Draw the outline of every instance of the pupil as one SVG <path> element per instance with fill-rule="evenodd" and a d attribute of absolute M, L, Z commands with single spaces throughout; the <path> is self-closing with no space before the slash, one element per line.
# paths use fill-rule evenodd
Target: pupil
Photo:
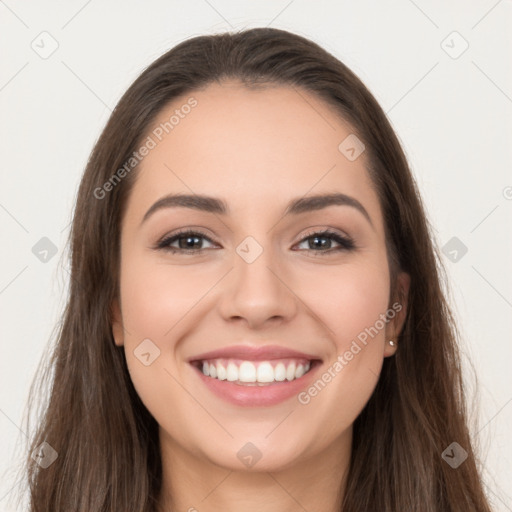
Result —
<path fill-rule="evenodd" d="M 180 244 L 180 248 L 184 248 L 186 249 L 193 248 L 194 244 L 194 242 L 192 242 L 192 245 L 188 244 L 189 241 L 193 240 L 197 241 L 199 237 L 195 236 L 188 236 L 180 239 Z M 184 241 L 183 245 L 181 242 Z"/>
<path fill-rule="evenodd" d="M 313 239 L 316 243 L 319 240 L 324 240 L 318 245 L 315 246 L 317 247 L 326 247 L 328 241 L 327 240 L 325 237 L 319 237 L 317 236 L 313 237 Z"/>

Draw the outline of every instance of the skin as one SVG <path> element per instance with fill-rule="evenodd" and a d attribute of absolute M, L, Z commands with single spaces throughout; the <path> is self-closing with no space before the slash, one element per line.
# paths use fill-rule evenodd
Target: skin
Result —
<path fill-rule="evenodd" d="M 319 376 L 345 352 L 364 329 L 373 325 L 389 308 L 390 281 L 381 208 L 365 166 L 365 153 L 351 163 L 337 147 L 353 131 L 331 109 L 312 94 L 277 85 L 254 92 L 235 82 L 223 82 L 176 100 L 161 112 L 154 126 L 166 121 L 192 95 L 199 103 L 143 160 L 122 221 L 121 246 L 120 302 L 114 302 L 112 325 L 116 345 L 124 345 L 129 371 L 139 396 L 159 424 L 164 483 L 160 503 L 162 510 L 297 511 L 301 506 L 308 511 L 336 511 L 338 489 L 344 487 L 352 441 L 352 425 L 374 391 L 384 359 L 396 351 L 387 341 L 396 339 L 405 319 L 406 303 L 401 311 L 305 406 L 295 397 L 272 407 L 239 407 L 212 394 L 186 360 L 200 353 L 245 342 L 256 345 L 275 344 L 316 355 L 323 361 Z M 160 198 L 171 192 L 205 194 L 225 199 L 231 214 L 221 215 L 181 207 L 158 210 L 141 225 L 144 214 Z M 283 217 L 284 206 L 293 198 L 324 192 L 342 192 L 357 199 L 366 208 L 373 225 L 353 206 L 332 206 L 318 211 Z M 200 228 L 212 241 L 202 238 L 203 253 L 183 254 L 154 249 L 160 239 L 185 227 Z M 354 239 L 357 249 L 329 252 L 305 238 L 327 227 Z M 264 250 L 250 265 L 235 250 L 247 236 L 252 236 Z M 147 367 L 133 353 L 147 337 L 160 349 L 160 355 Z M 247 442 L 254 443 L 263 457 L 249 469 L 236 456 Z M 407 295 L 409 275 L 401 273 L 398 278 Z M 337 241 L 326 239 L 327 247 L 339 248 Z"/>

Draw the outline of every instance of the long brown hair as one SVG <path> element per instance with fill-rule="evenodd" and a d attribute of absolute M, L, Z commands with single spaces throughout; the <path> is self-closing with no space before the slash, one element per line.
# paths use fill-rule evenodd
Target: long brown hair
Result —
<path fill-rule="evenodd" d="M 128 373 L 123 347 L 114 345 L 111 327 L 111 306 L 119 291 L 119 272 L 121 220 L 137 170 L 126 172 L 101 198 L 97 191 L 132 157 L 158 114 L 171 100 L 225 79 L 236 79 L 248 87 L 283 85 L 316 94 L 346 121 L 365 145 L 370 176 L 376 188 L 384 217 L 392 283 L 400 270 L 410 274 L 411 281 L 406 322 L 398 340 L 398 350 L 394 357 L 386 358 L 375 391 L 354 424 L 352 453 L 342 512 L 395 511 L 436 512 L 490 512 L 469 433 L 458 342 L 459 335 L 443 287 L 447 279 L 439 252 L 432 240 L 431 229 L 402 148 L 383 110 L 362 82 L 344 64 L 313 42 L 290 32 L 266 27 L 194 38 L 182 42 L 152 63 L 132 84 L 117 105 L 92 152 L 79 187 L 70 238 L 71 262 L 69 296 L 53 350 L 32 385 L 29 406 L 40 389 L 49 394 L 25 460 L 31 512 L 155 512 L 162 479 L 157 423 L 139 399 Z M 59 454 L 50 467 L 42 468 L 31 455 L 45 442 Z M 455 441 L 467 452 L 467 459 L 455 469 L 441 455 Z M 390 302 L 403 299 L 400 290 L 392 286 Z"/>

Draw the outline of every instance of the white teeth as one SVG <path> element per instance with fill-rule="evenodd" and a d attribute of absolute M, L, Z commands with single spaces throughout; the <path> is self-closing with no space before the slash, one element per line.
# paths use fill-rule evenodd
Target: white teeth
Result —
<path fill-rule="evenodd" d="M 276 381 L 280 382 L 285 380 L 286 378 L 286 368 L 284 364 L 282 363 L 278 363 L 275 368 L 274 371 L 274 377 Z"/>
<path fill-rule="evenodd" d="M 268 361 L 254 362 L 250 361 L 216 360 L 211 362 L 205 361 L 202 364 L 202 371 L 204 375 L 221 380 L 226 380 L 231 382 L 248 383 L 257 383 L 266 384 L 274 382 L 292 381 L 301 377 L 310 370 L 310 361 L 289 361 L 279 362 L 274 366 Z"/>
<path fill-rule="evenodd" d="M 289 364 L 286 373 L 286 378 L 288 381 L 292 381 L 295 377 L 296 366 L 293 362 Z"/>
<path fill-rule="evenodd" d="M 274 375 L 274 370 L 269 362 L 264 362 L 259 364 L 257 371 L 257 381 L 261 383 L 273 382 L 275 378 Z"/>
<path fill-rule="evenodd" d="M 244 361 L 239 368 L 239 380 L 242 382 L 256 382 L 256 368 L 253 363 L 248 361 Z"/>
<path fill-rule="evenodd" d="M 227 376 L 226 368 L 220 363 L 218 363 L 217 366 L 217 378 L 220 380 L 226 380 Z"/>
<path fill-rule="evenodd" d="M 238 367 L 233 363 L 229 363 L 227 367 L 227 372 L 226 376 L 228 381 L 237 381 L 239 377 Z"/>

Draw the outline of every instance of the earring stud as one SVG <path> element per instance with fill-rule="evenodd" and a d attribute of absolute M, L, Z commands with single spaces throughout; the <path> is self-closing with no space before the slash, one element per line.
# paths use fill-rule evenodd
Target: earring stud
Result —
<path fill-rule="evenodd" d="M 389 340 L 389 343 L 391 346 L 395 346 L 395 342 L 393 340 Z"/>

